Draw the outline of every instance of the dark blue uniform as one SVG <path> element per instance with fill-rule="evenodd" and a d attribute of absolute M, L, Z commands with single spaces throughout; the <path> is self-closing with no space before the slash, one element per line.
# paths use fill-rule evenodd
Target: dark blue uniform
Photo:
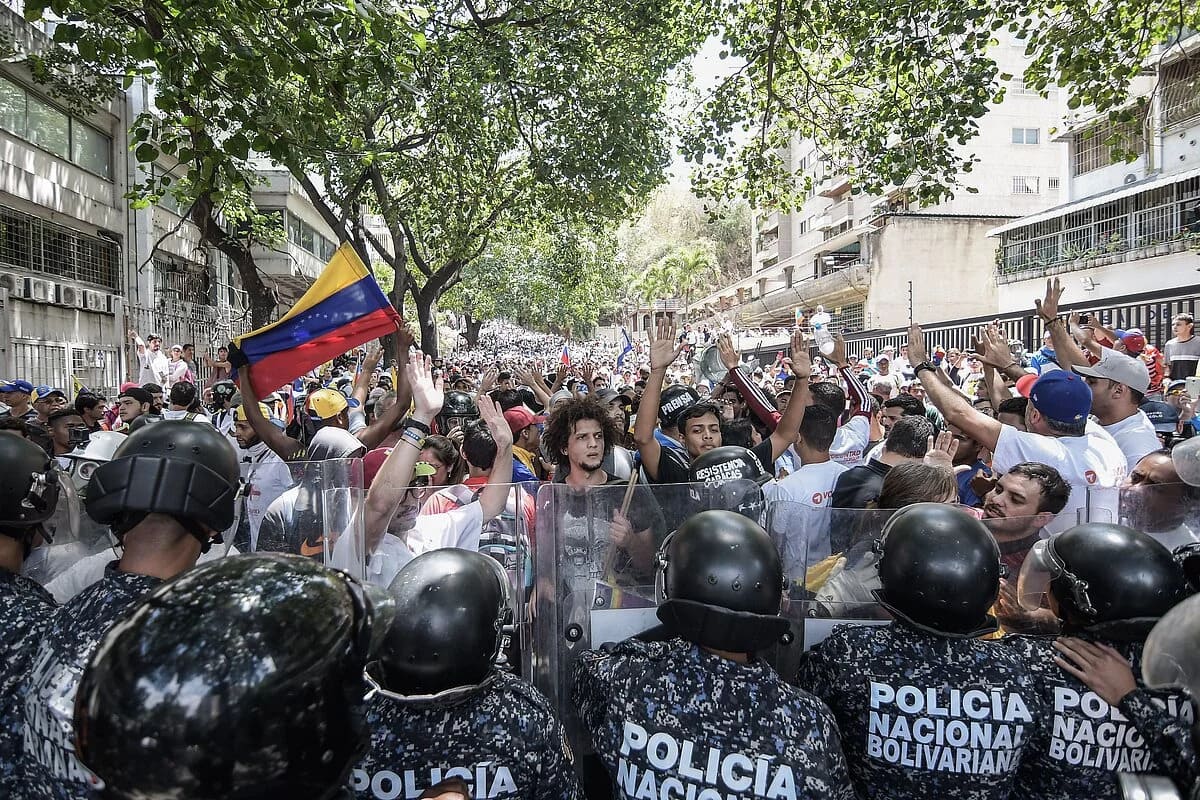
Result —
<path fill-rule="evenodd" d="M 452 702 L 400 702 L 385 694 L 377 694 L 370 700 L 366 718 L 371 732 L 371 746 L 366 756 L 351 773 L 351 787 L 358 797 L 382 800 L 417 797 L 428 788 L 447 779 L 462 778 L 471 790 L 471 798 L 530 800 L 578 800 L 580 793 L 574 770 L 573 759 L 562 728 L 544 696 L 529 684 L 507 673 L 495 672 L 481 688 Z"/>
<path fill-rule="evenodd" d="M 804 658 L 798 683 L 830 705 L 841 731 L 851 776 L 860 796 L 893 800 L 930 800 L 936 798 L 983 800 L 1008 797 L 1036 729 L 1040 711 L 1034 678 L 1019 657 L 997 645 L 974 639 L 944 638 L 896 622 L 888 626 L 839 626 Z"/>
<path fill-rule="evenodd" d="M 99 783 L 97 778 L 79 762 L 74 753 L 73 717 L 75 696 L 82 673 L 103 636 L 144 595 L 162 582 L 158 578 L 116 571 L 114 562 L 103 579 L 84 590 L 59 610 L 37 648 L 25 687 L 23 725 L 24 757 L 27 779 L 24 789 L 28 798 L 65 800 L 95 796 Z"/>
<path fill-rule="evenodd" d="M 705 800 L 736 798 L 848 800 L 856 796 L 850 783 L 836 725 L 829 709 L 814 697 L 783 682 L 771 667 L 759 661 L 743 665 L 710 653 L 689 642 L 677 639 L 664 642 L 628 641 L 583 653 L 575 665 L 573 697 L 598 755 L 614 781 L 616 797 Z"/>
<path fill-rule="evenodd" d="M 53 618 L 56 603 L 41 585 L 25 577 L 0 570 L 0 787 L 17 787 L 21 782 L 22 721 L 20 688 L 28 673 L 39 641 Z"/>
<path fill-rule="evenodd" d="M 1183 691 L 1148 690 L 1141 681 L 1142 644 L 1104 640 L 1083 633 L 1082 638 L 1112 646 L 1131 661 L 1139 688 L 1123 699 L 1118 708 L 1114 708 L 1054 662 L 1053 637 L 1009 636 L 1001 640 L 1003 647 L 1020 656 L 1032 668 L 1047 711 L 1036 745 L 1020 772 L 1016 794 L 1048 800 L 1103 799 L 1118 800 L 1121 796 L 1117 781 L 1117 772 L 1158 774 L 1174 779 L 1179 786 L 1190 786 L 1196 779 L 1196 756 L 1190 730 L 1195 708 Z"/>

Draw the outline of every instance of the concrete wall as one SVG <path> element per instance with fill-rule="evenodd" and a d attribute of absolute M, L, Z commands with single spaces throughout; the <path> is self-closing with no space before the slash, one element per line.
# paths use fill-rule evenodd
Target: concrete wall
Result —
<path fill-rule="evenodd" d="M 1165 290 L 1193 284 L 1200 280 L 1200 255 L 1193 251 L 1185 251 L 1157 257 L 1121 262 L 1106 266 L 1072 272 L 1059 276 L 1066 289 L 1063 302 L 1103 301 L 1122 298 L 1132 294 Z M 1005 312 L 1025 310 L 1032 307 L 1033 298 L 1044 296 L 1046 277 L 1038 277 L 997 286 L 998 312 Z"/>
<path fill-rule="evenodd" d="M 914 215 L 896 215 L 885 218 L 882 230 L 868 236 L 869 258 L 872 274 L 866 310 L 868 327 L 873 328 L 891 328 L 908 324 L 908 281 L 913 281 L 913 319 L 920 322 L 933 322 L 990 313 L 996 310 L 997 290 L 995 282 L 995 240 L 987 237 L 987 231 L 1002 221 L 994 218 L 957 218 Z"/>

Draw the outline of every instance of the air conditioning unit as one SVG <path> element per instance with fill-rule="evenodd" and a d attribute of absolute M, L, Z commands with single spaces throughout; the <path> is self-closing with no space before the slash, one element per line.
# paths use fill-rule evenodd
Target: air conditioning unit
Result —
<path fill-rule="evenodd" d="M 14 273 L 4 272 L 0 272 L 0 288 L 6 289 L 10 297 L 17 298 L 22 298 L 26 296 L 25 291 L 25 278 Z"/>
<path fill-rule="evenodd" d="M 26 297 L 36 302 L 50 303 L 55 302 L 57 294 L 56 285 L 51 281 L 29 278 L 25 278 Z"/>
<path fill-rule="evenodd" d="M 92 311 L 96 311 L 103 312 L 107 311 L 107 305 L 104 293 L 87 290 L 83 292 L 83 308 Z"/>
<path fill-rule="evenodd" d="M 122 299 L 120 296 L 112 295 L 103 295 L 106 302 L 107 313 L 112 314 L 118 314 L 122 313 Z"/>
<path fill-rule="evenodd" d="M 72 286 L 58 286 L 58 304 L 73 308 L 83 308 L 83 290 Z"/>

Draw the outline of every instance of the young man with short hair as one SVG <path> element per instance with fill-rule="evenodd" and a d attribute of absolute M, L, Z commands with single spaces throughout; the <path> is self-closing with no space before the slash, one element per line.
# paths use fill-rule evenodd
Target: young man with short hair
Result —
<path fill-rule="evenodd" d="M 1200 339 L 1194 336 L 1194 317 L 1187 313 L 1180 313 L 1173 318 L 1173 331 L 1175 336 L 1165 344 L 1163 353 L 1164 361 L 1170 380 L 1183 379 L 1197 375 L 1197 367 L 1200 362 Z"/>

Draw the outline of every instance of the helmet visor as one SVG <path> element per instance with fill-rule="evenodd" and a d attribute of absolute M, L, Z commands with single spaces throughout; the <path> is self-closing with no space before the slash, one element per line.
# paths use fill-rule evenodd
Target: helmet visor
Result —
<path fill-rule="evenodd" d="M 1049 542 L 1044 540 L 1036 543 L 1031 549 L 1023 561 L 1017 584 L 1018 602 L 1023 610 L 1034 611 L 1045 607 L 1051 582 L 1062 574 L 1062 567 L 1049 548 Z"/>

